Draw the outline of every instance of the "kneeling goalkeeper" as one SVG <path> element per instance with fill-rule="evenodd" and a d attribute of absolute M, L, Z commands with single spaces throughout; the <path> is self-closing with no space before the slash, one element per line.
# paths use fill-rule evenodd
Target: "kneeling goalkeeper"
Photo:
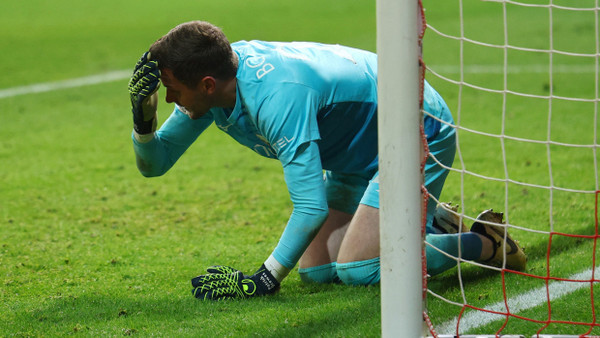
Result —
<path fill-rule="evenodd" d="M 179 25 L 155 42 L 137 63 L 129 85 L 134 123 L 133 142 L 138 168 L 144 176 L 159 176 L 169 170 L 203 131 L 212 123 L 240 143 L 262 156 L 279 160 L 294 209 L 276 247 L 254 274 L 247 275 L 228 266 L 209 266 L 207 273 L 192 279 L 193 294 L 200 299 L 244 298 L 275 293 L 292 268 L 299 263 L 299 272 L 304 281 L 321 283 L 340 282 L 352 285 L 365 285 L 379 283 L 379 217 L 377 126 L 377 56 L 370 52 L 342 46 L 300 42 L 284 43 L 257 41 L 242 41 L 231 44 L 220 29 L 207 22 L 195 21 Z M 505 245 L 511 245 L 506 264 L 510 269 L 525 269 L 524 254 L 509 237 L 504 241 L 491 224 L 483 223 L 462 234 L 448 234 L 459 225 L 441 227 L 434 220 L 436 205 L 431 198 L 428 208 L 428 240 L 452 255 L 458 256 L 459 248 L 464 258 L 501 265 Z M 426 115 L 424 123 L 429 149 L 444 166 L 451 167 L 455 151 L 455 134 L 451 115 L 442 97 L 425 82 L 424 109 L 436 119 Z M 448 171 L 431 159 L 425 167 L 425 185 L 432 196 L 439 197 Z M 175 109 L 160 129 L 156 131 L 157 92 L 160 82 L 166 89 L 166 103 L 175 103 Z M 457 262 L 432 249 L 428 254 L 428 272 L 433 275 L 451 268 Z"/>

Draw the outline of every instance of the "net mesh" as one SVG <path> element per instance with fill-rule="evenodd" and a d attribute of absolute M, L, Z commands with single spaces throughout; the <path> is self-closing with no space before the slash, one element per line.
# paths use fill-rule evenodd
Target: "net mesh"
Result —
<path fill-rule="evenodd" d="M 424 267 L 424 295 L 428 303 L 425 320 L 431 335 L 476 333 L 497 334 L 573 334 L 583 336 L 600 335 L 596 315 L 596 258 L 598 235 L 597 209 L 598 201 L 598 83 L 599 57 L 598 0 L 565 1 L 539 0 L 522 1 L 494 0 L 422 0 L 428 32 L 423 38 L 423 54 L 427 65 L 426 78 L 445 99 L 453 113 L 457 135 L 457 156 L 440 199 L 460 204 L 459 215 L 466 225 L 472 224 L 479 212 L 490 208 L 503 212 L 507 231 L 522 245 L 528 257 L 528 269 L 524 272 L 492 267 L 458 257 L 451 257 L 462 264 L 441 275 L 428 278 Z"/>

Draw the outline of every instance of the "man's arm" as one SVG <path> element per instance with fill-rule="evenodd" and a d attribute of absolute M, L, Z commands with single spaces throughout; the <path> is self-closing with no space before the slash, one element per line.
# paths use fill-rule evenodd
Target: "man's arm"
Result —
<path fill-rule="evenodd" d="M 313 141 L 300 146 L 294 159 L 284 167 L 284 174 L 290 195 L 294 205 L 294 209 L 277 246 L 271 255 L 256 273 L 250 276 L 243 275 L 240 271 L 227 267 L 212 267 L 207 270 L 208 274 L 202 275 L 192 279 L 193 293 L 197 298 L 215 300 L 233 298 L 245 298 L 274 293 L 279 289 L 279 284 L 298 261 L 318 231 L 328 215 L 328 210 L 323 180 L 323 176 L 318 147 L 317 143 Z"/>
<path fill-rule="evenodd" d="M 294 208 L 280 241 L 272 254 L 282 265 L 292 269 L 298 261 L 318 231 L 328 215 L 328 209 L 323 178 L 323 173 L 318 145 L 314 140 L 300 146 L 291 162 L 284 166 L 284 176 Z"/>
<path fill-rule="evenodd" d="M 133 125 L 132 139 L 138 168 L 143 175 L 148 177 L 161 175 L 168 171 L 178 159 L 196 139 L 200 133 L 212 123 L 212 115 L 208 114 L 204 119 L 192 120 L 177 108 L 162 126 L 159 131 L 155 132 L 157 124 L 158 89 L 160 85 L 160 74 L 158 63 L 151 58 L 150 52 L 145 52 L 135 65 L 128 87 L 132 107 Z"/>
<path fill-rule="evenodd" d="M 193 120 L 176 108 L 159 130 L 151 134 L 148 140 L 140 140 L 135 131 L 133 131 L 132 138 L 138 168 L 143 175 L 147 177 L 159 176 L 167 172 L 196 139 L 213 121 L 212 115 L 208 114 L 198 120 Z"/>

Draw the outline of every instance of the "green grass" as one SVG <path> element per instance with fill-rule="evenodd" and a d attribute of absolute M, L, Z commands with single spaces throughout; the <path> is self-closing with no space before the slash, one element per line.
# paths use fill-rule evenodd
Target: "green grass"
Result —
<path fill-rule="evenodd" d="M 292 209 L 278 162 L 261 158 L 211 127 L 169 173 L 160 178 L 146 179 L 137 172 L 131 142 L 131 115 L 126 91 L 127 79 L 111 83 L 1 99 L 0 154 L 0 336 L 63 336 L 67 335 L 112 336 L 130 335 L 181 336 L 377 336 L 379 332 L 379 287 L 351 288 L 340 286 L 312 286 L 301 283 L 297 273 L 293 271 L 279 294 L 265 299 L 216 303 L 199 302 L 191 294 L 190 279 L 212 264 L 228 264 L 249 272 L 255 270 L 274 248 Z M 224 28 L 230 39 L 301 40 L 341 43 L 374 50 L 374 3 L 335 1 L 324 7 L 319 1 L 276 2 L 144 1 L 53 2 L 29 1 L 21 3 L 3 2 L 0 6 L 0 61 L 0 89 L 85 76 L 132 67 L 143 51 L 156 39 L 183 20 L 207 19 Z M 160 102 L 161 120 L 167 117 L 173 107 Z"/>
<path fill-rule="evenodd" d="M 355 288 L 337 285 L 303 285 L 293 270 L 277 296 L 248 301 L 203 303 L 191 297 L 189 280 L 211 264 L 228 264 L 249 272 L 256 268 L 274 248 L 292 208 L 278 162 L 261 158 L 211 127 L 166 176 L 146 179 L 137 172 L 130 139 L 131 123 L 125 80 L 103 84 L 0 99 L 0 336 L 127 336 L 378 336 L 380 332 L 380 287 Z M 52 1 L 1 2 L 0 6 L 0 84 L 0 89 L 68 79 L 130 68 L 152 42 L 180 22 L 195 19 L 209 20 L 223 28 L 231 41 L 254 39 L 338 43 L 375 51 L 375 2 L 362 1 L 186 1 Z M 547 231 L 550 223 L 548 207 L 552 199 L 554 231 L 594 235 L 594 196 L 544 190 L 522 185 L 490 182 L 452 172 L 441 199 L 458 203 L 469 216 L 489 207 L 506 212 L 514 225 Z M 464 169 L 492 177 L 505 178 L 502 150 L 506 152 L 508 176 L 514 181 L 584 190 L 596 190 L 593 150 L 551 146 L 552 174 L 550 178 L 547 146 L 508 140 L 502 142 L 461 131 L 460 138 Z M 552 126 L 548 131 L 548 101 L 508 95 L 504 134 L 516 137 L 579 144 L 594 143 L 594 103 L 553 100 Z M 503 96 L 465 88 L 460 97 L 456 87 L 429 74 L 428 79 L 443 95 L 462 126 L 494 134 L 502 133 L 501 107 Z M 462 278 L 465 299 L 472 306 L 485 306 L 502 300 L 500 274 L 466 264 L 429 280 L 430 289 L 452 301 L 463 303 L 458 276 Z M 510 90 L 535 94 L 595 98 L 594 75 L 586 73 L 557 73 L 551 86 L 548 74 L 514 72 L 506 79 Z M 493 44 L 504 44 L 501 6 L 494 2 L 465 1 L 466 37 Z M 590 17 L 555 11 L 555 49 L 592 54 L 594 25 Z M 550 262 L 553 275 L 566 277 L 592 267 L 592 240 L 554 237 Z M 547 49 L 547 11 L 509 6 L 510 20 L 529 23 L 508 26 L 510 44 Z M 456 81 L 452 66 L 458 63 L 459 44 L 426 32 L 425 53 L 426 63 Z M 591 321 L 589 287 L 552 303 L 553 320 Z M 516 230 L 511 233 L 527 248 L 530 274 L 545 275 L 548 235 Z M 447 33 L 459 34 L 456 0 L 425 0 L 429 24 Z M 465 46 L 465 65 L 494 66 L 503 62 L 503 53 L 469 44 Z M 427 311 L 437 325 L 458 315 L 460 308 L 429 296 Z M 489 88 L 502 89 L 505 81 L 500 73 L 466 73 L 464 81 Z M 547 66 L 548 57 L 513 50 L 508 55 L 513 67 Z M 508 275 L 506 286 L 510 296 L 544 285 L 537 279 Z M 503 333 L 534 334 L 542 325 L 511 319 Z M 595 60 L 556 56 L 555 64 L 593 67 Z M 587 329 L 554 324 L 545 333 L 584 333 Z M 540 320 L 547 317 L 547 309 L 542 306 L 518 314 Z M 503 323 L 497 320 L 472 333 L 495 333 Z M 160 102 L 160 119 L 166 118 L 172 108 Z M 454 168 L 463 168 L 458 156 Z"/>

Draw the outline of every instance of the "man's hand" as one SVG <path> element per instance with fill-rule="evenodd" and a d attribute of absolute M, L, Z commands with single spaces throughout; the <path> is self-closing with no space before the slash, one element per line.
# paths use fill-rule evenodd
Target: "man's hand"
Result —
<path fill-rule="evenodd" d="M 150 52 L 145 52 L 135 66 L 133 73 L 128 86 L 132 107 L 134 129 L 139 135 L 149 134 L 155 131 L 157 123 L 156 114 L 158 98 L 157 92 L 160 84 L 160 73 L 157 62 L 150 60 Z"/>
<path fill-rule="evenodd" d="M 239 298 L 246 298 L 265 295 L 275 293 L 279 288 L 279 283 L 267 269 L 263 265 L 253 276 L 247 276 L 237 269 L 225 266 L 212 266 L 207 269 L 208 274 L 199 276 L 191 280 L 193 288 L 192 292 L 195 297 L 204 300 L 215 300 Z"/>

